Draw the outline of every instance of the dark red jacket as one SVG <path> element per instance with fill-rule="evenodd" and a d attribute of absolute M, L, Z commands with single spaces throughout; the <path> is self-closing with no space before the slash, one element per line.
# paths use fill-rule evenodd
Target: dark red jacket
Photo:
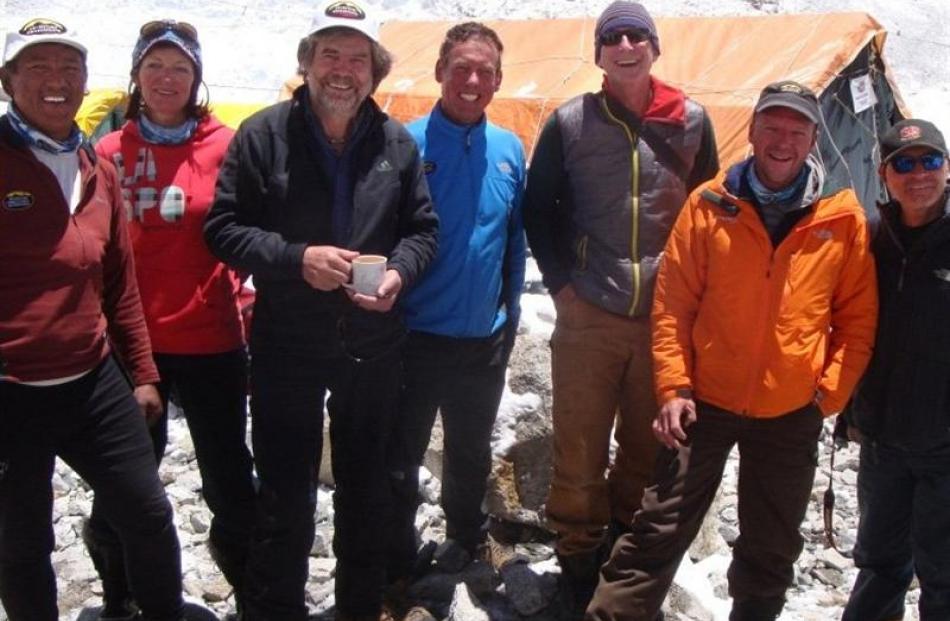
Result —
<path fill-rule="evenodd" d="M 129 121 L 119 131 L 108 134 L 96 146 L 97 153 L 115 163 L 129 215 L 129 233 L 135 255 L 136 273 L 153 351 L 168 354 L 213 354 L 238 349 L 244 345 L 240 309 L 236 299 L 241 283 L 236 274 L 215 258 L 207 248 L 202 235 L 204 221 L 213 200 L 217 174 L 234 132 L 213 117 L 206 117 L 199 124 L 191 140 L 179 145 L 152 145 L 142 138 L 137 122 Z"/>
<path fill-rule="evenodd" d="M 153 360 L 139 296 L 119 185 L 112 164 L 96 157 L 90 146 L 84 144 L 79 151 L 82 194 L 79 206 L 72 215 L 53 173 L 40 162 L 10 127 L 7 117 L 0 117 L 0 303 L 0 379 L 11 381 L 39 381 L 76 375 L 94 368 L 109 352 L 111 342 L 137 385 L 156 382 L 159 378 Z"/>

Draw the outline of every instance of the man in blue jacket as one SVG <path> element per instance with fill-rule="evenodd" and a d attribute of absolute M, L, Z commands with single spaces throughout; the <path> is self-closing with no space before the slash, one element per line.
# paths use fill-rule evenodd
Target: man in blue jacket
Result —
<path fill-rule="evenodd" d="M 447 520 L 447 540 L 436 553 L 436 562 L 449 571 L 462 569 L 485 538 L 486 515 L 480 510 L 491 465 L 490 438 L 505 381 L 505 372 L 520 314 L 519 299 L 524 279 L 526 246 L 521 217 L 521 199 L 525 176 L 524 150 L 517 136 L 486 121 L 485 110 L 501 82 L 502 43 L 494 31 L 479 23 L 465 23 L 452 27 L 446 34 L 435 69 L 436 80 L 441 83 L 441 97 L 430 114 L 407 127 L 418 144 L 440 223 L 440 242 L 437 255 L 424 276 L 403 300 L 410 334 L 404 356 L 405 379 L 398 436 L 401 441 L 394 454 L 404 476 L 397 499 L 397 533 L 391 578 L 405 576 L 416 552 L 414 522 L 418 502 L 418 476 L 437 411 L 441 411 L 444 433 L 442 504 Z"/>
<path fill-rule="evenodd" d="M 891 621 L 904 618 L 905 596 L 915 572 L 920 584 L 919 614 L 922 621 L 950 619 L 950 474 L 950 312 L 950 200 L 948 150 L 943 135 L 928 121 L 910 119 L 899 122 L 881 137 L 881 174 L 891 200 L 880 206 L 880 224 L 871 245 L 876 259 L 879 299 L 879 320 L 873 357 L 848 409 L 849 436 L 861 442 L 858 490 L 860 520 L 853 560 L 860 570 L 844 613 L 843 621 Z"/>

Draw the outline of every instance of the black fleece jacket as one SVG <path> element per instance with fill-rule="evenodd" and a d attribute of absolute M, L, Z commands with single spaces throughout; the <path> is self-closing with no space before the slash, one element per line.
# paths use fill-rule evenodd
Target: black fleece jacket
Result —
<path fill-rule="evenodd" d="M 264 109 L 242 123 L 229 148 L 218 177 L 215 200 L 204 226 L 205 239 L 211 251 L 225 263 L 252 275 L 257 292 L 251 338 L 251 349 L 306 353 L 323 356 L 339 355 L 344 344 L 348 353 L 369 356 L 391 346 L 403 331 L 398 305 L 389 313 L 366 312 L 354 306 L 340 289 L 328 292 L 313 289 L 302 277 L 302 256 L 309 245 L 334 245 L 331 221 L 333 185 L 321 165 L 315 138 L 306 123 L 306 85 L 296 91 L 293 99 Z M 401 125 L 384 114 L 371 99 L 366 99 L 370 126 L 354 149 L 352 233 L 347 247 L 363 254 L 381 254 L 389 257 L 389 267 L 400 273 L 404 293 L 422 273 L 436 253 L 438 225 L 415 142 Z"/>

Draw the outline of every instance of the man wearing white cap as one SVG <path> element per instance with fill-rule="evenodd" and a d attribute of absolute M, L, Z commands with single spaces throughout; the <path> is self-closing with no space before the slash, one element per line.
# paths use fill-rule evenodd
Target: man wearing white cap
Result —
<path fill-rule="evenodd" d="M 317 465 L 322 451 L 323 410 L 327 392 L 335 485 L 336 619 L 380 619 L 385 575 L 385 529 L 392 502 L 385 454 L 400 390 L 400 347 L 406 333 L 395 300 L 420 275 L 436 252 L 437 225 L 416 144 L 401 125 L 387 117 L 369 97 L 391 68 L 391 56 L 378 42 L 379 26 L 368 5 L 344 0 L 322 5 L 297 59 L 305 80 L 291 99 L 264 110 L 244 122 L 233 140 L 219 175 L 215 201 L 204 228 L 210 249 L 226 263 L 252 274 L 258 291 L 251 337 L 251 405 L 254 456 L 260 483 L 258 521 L 248 560 L 245 619 L 306 620 L 305 590 L 308 557 L 313 540 Z M 349 286 L 354 259 L 362 254 L 384 255 L 389 260 L 380 284 L 371 294 L 357 293 Z"/>
<path fill-rule="evenodd" d="M 136 283 L 119 182 L 112 164 L 98 158 L 73 121 L 86 87 L 86 50 L 73 31 L 52 20 L 34 19 L 6 37 L 0 81 L 12 100 L 8 113 L 0 118 L 0 312 L 0 598 L 10 621 L 57 621 L 55 577 L 49 558 L 53 548 L 51 477 L 56 456 L 62 458 L 92 487 L 107 519 L 124 543 L 129 584 L 142 613 L 137 619 L 176 621 L 183 619 L 179 549 L 171 508 L 159 478 L 145 422 L 161 415 L 161 401 L 154 385 L 158 380 Z"/>

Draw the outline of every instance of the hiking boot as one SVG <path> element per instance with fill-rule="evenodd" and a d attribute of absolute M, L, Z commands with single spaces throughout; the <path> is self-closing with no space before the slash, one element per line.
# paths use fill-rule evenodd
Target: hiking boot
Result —
<path fill-rule="evenodd" d="M 98 621 L 137 621 L 141 619 L 139 612 L 132 602 L 122 602 L 122 605 L 113 605 L 109 607 L 103 607 L 98 616 Z"/>
<path fill-rule="evenodd" d="M 593 551 L 568 555 L 556 554 L 561 568 L 560 592 L 564 599 L 565 610 L 568 619 L 582 620 L 587 608 L 591 601 L 599 579 L 599 570 L 604 560 L 605 555 L 604 546 Z"/>
<path fill-rule="evenodd" d="M 477 551 L 479 558 L 491 566 L 495 571 L 500 573 L 503 568 L 515 563 L 527 563 L 529 560 L 525 555 L 518 553 L 513 545 L 501 543 L 489 534 L 484 544 L 480 545 Z"/>
<path fill-rule="evenodd" d="M 334 621 L 397 621 L 397 618 L 389 611 L 384 609 L 378 614 L 347 615 L 343 613 L 337 612 L 334 617 Z"/>
<path fill-rule="evenodd" d="M 98 621 L 133 621 L 138 618 L 139 610 L 132 597 L 126 576 L 124 555 L 121 544 L 114 534 L 102 533 L 93 530 L 91 523 L 87 518 L 82 525 L 81 538 L 87 550 L 102 584 L 103 596 L 103 604 Z"/>
<path fill-rule="evenodd" d="M 468 550 L 460 543 L 453 539 L 446 539 L 436 550 L 433 556 L 433 564 L 439 572 L 452 574 L 461 572 L 473 559 L 473 552 Z"/>
<path fill-rule="evenodd" d="M 740 601 L 734 599 L 731 612 L 730 611 L 729 621 L 775 621 L 778 617 L 784 607 L 785 599 L 782 595 L 777 597 L 763 598 L 750 598 Z"/>

